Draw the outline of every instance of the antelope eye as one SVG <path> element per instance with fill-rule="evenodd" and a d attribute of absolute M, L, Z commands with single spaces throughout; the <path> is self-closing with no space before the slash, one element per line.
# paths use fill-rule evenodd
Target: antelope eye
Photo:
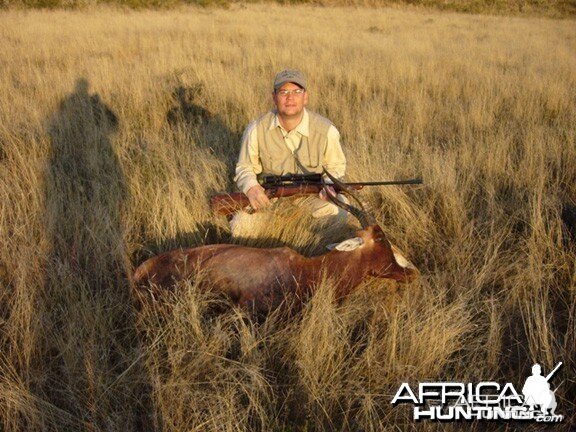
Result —
<path fill-rule="evenodd" d="M 383 242 L 384 238 L 385 237 L 377 237 L 376 239 L 375 237 L 375 242 Z"/>

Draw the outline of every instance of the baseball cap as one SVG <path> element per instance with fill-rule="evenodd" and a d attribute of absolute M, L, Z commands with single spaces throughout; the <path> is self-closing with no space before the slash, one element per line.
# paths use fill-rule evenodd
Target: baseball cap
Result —
<path fill-rule="evenodd" d="M 275 78 L 274 83 L 274 91 L 278 90 L 284 84 L 289 82 L 294 83 L 305 89 L 306 89 L 306 79 L 303 74 L 303 73 L 298 70 L 294 70 L 288 69 L 289 70 L 284 70 L 278 73 Z"/>

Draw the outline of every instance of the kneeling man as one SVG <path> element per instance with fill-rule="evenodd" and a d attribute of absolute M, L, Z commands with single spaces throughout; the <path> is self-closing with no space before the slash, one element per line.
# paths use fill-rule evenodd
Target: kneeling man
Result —
<path fill-rule="evenodd" d="M 264 175 L 277 175 L 322 173 L 324 167 L 337 178 L 341 178 L 345 175 L 346 161 L 340 142 L 340 134 L 334 125 L 327 119 L 306 109 L 308 101 L 307 81 L 299 70 L 284 70 L 275 76 L 272 96 L 275 108 L 250 124 L 244 132 L 234 180 L 241 191 L 249 198 L 251 206 L 256 210 L 264 208 L 271 204 L 258 180 Z M 328 201 L 324 191 L 318 197 L 303 201 L 310 206 L 313 217 L 318 218 L 329 216 L 336 216 L 344 221 L 347 213 Z"/>

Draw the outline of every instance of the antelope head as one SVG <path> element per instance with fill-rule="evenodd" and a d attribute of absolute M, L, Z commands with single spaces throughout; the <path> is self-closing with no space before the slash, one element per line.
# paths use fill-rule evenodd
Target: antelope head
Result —
<path fill-rule="evenodd" d="M 324 174 L 340 189 L 340 193 L 348 197 L 350 201 L 356 203 L 358 207 L 346 203 L 338 199 L 326 189 L 326 194 L 331 202 L 347 211 L 357 218 L 363 228 L 356 232 L 356 237 L 335 245 L 331 245 L 334 249 L 342 251 L 353 251 L 361 256 L 362 264 L 368 275 L 383 278 L 389 278 L 401 282 L 410 282 L 420 274 L 415 266 L 409 261 L 405 257 L 399 249 L 390 244 L 383 231 L 372 214 L 370 206 L 364 201 L 349 187 L 331 175 L 328 171 L 324 170 Z"/>

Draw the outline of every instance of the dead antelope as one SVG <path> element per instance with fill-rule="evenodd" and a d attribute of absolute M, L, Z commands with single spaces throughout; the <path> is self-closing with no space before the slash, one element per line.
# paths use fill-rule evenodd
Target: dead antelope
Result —
<path fill-rule="evenodd" d="M 265 249 L 226 244 L 212 245 L 171 251 L 148 259 L 137 268 L 134 274 L 134 281 L 137 287 L 151 286 L 156 290 L 168 289 L 177 281 L 191 278 L 201 270 L 203 274 L 203 280 L 210 289 L 228 295 L 233 302 L 263 315 L 278 307 L 288 295 L 303 300 L 311 295 L 325 274 L 334 280 L 336 297 L 340 299 L 352 292 L 366 276 L 392 279 L 401 282 L 410 281 L 418 275 L 417 269 L 398 251 L 389 242 L 367 207 L 352 191 L 328 174 L 334 183 L 350 198 L 358 203 L 360 208 L 344 203 L 328 194 L 332 202 L 354 215 L 361 222 L 362 229 L 356 232 L 357 237 L 340 242 L 330 251 L 317 257 L 307 258 L 287 247 Z"/>

